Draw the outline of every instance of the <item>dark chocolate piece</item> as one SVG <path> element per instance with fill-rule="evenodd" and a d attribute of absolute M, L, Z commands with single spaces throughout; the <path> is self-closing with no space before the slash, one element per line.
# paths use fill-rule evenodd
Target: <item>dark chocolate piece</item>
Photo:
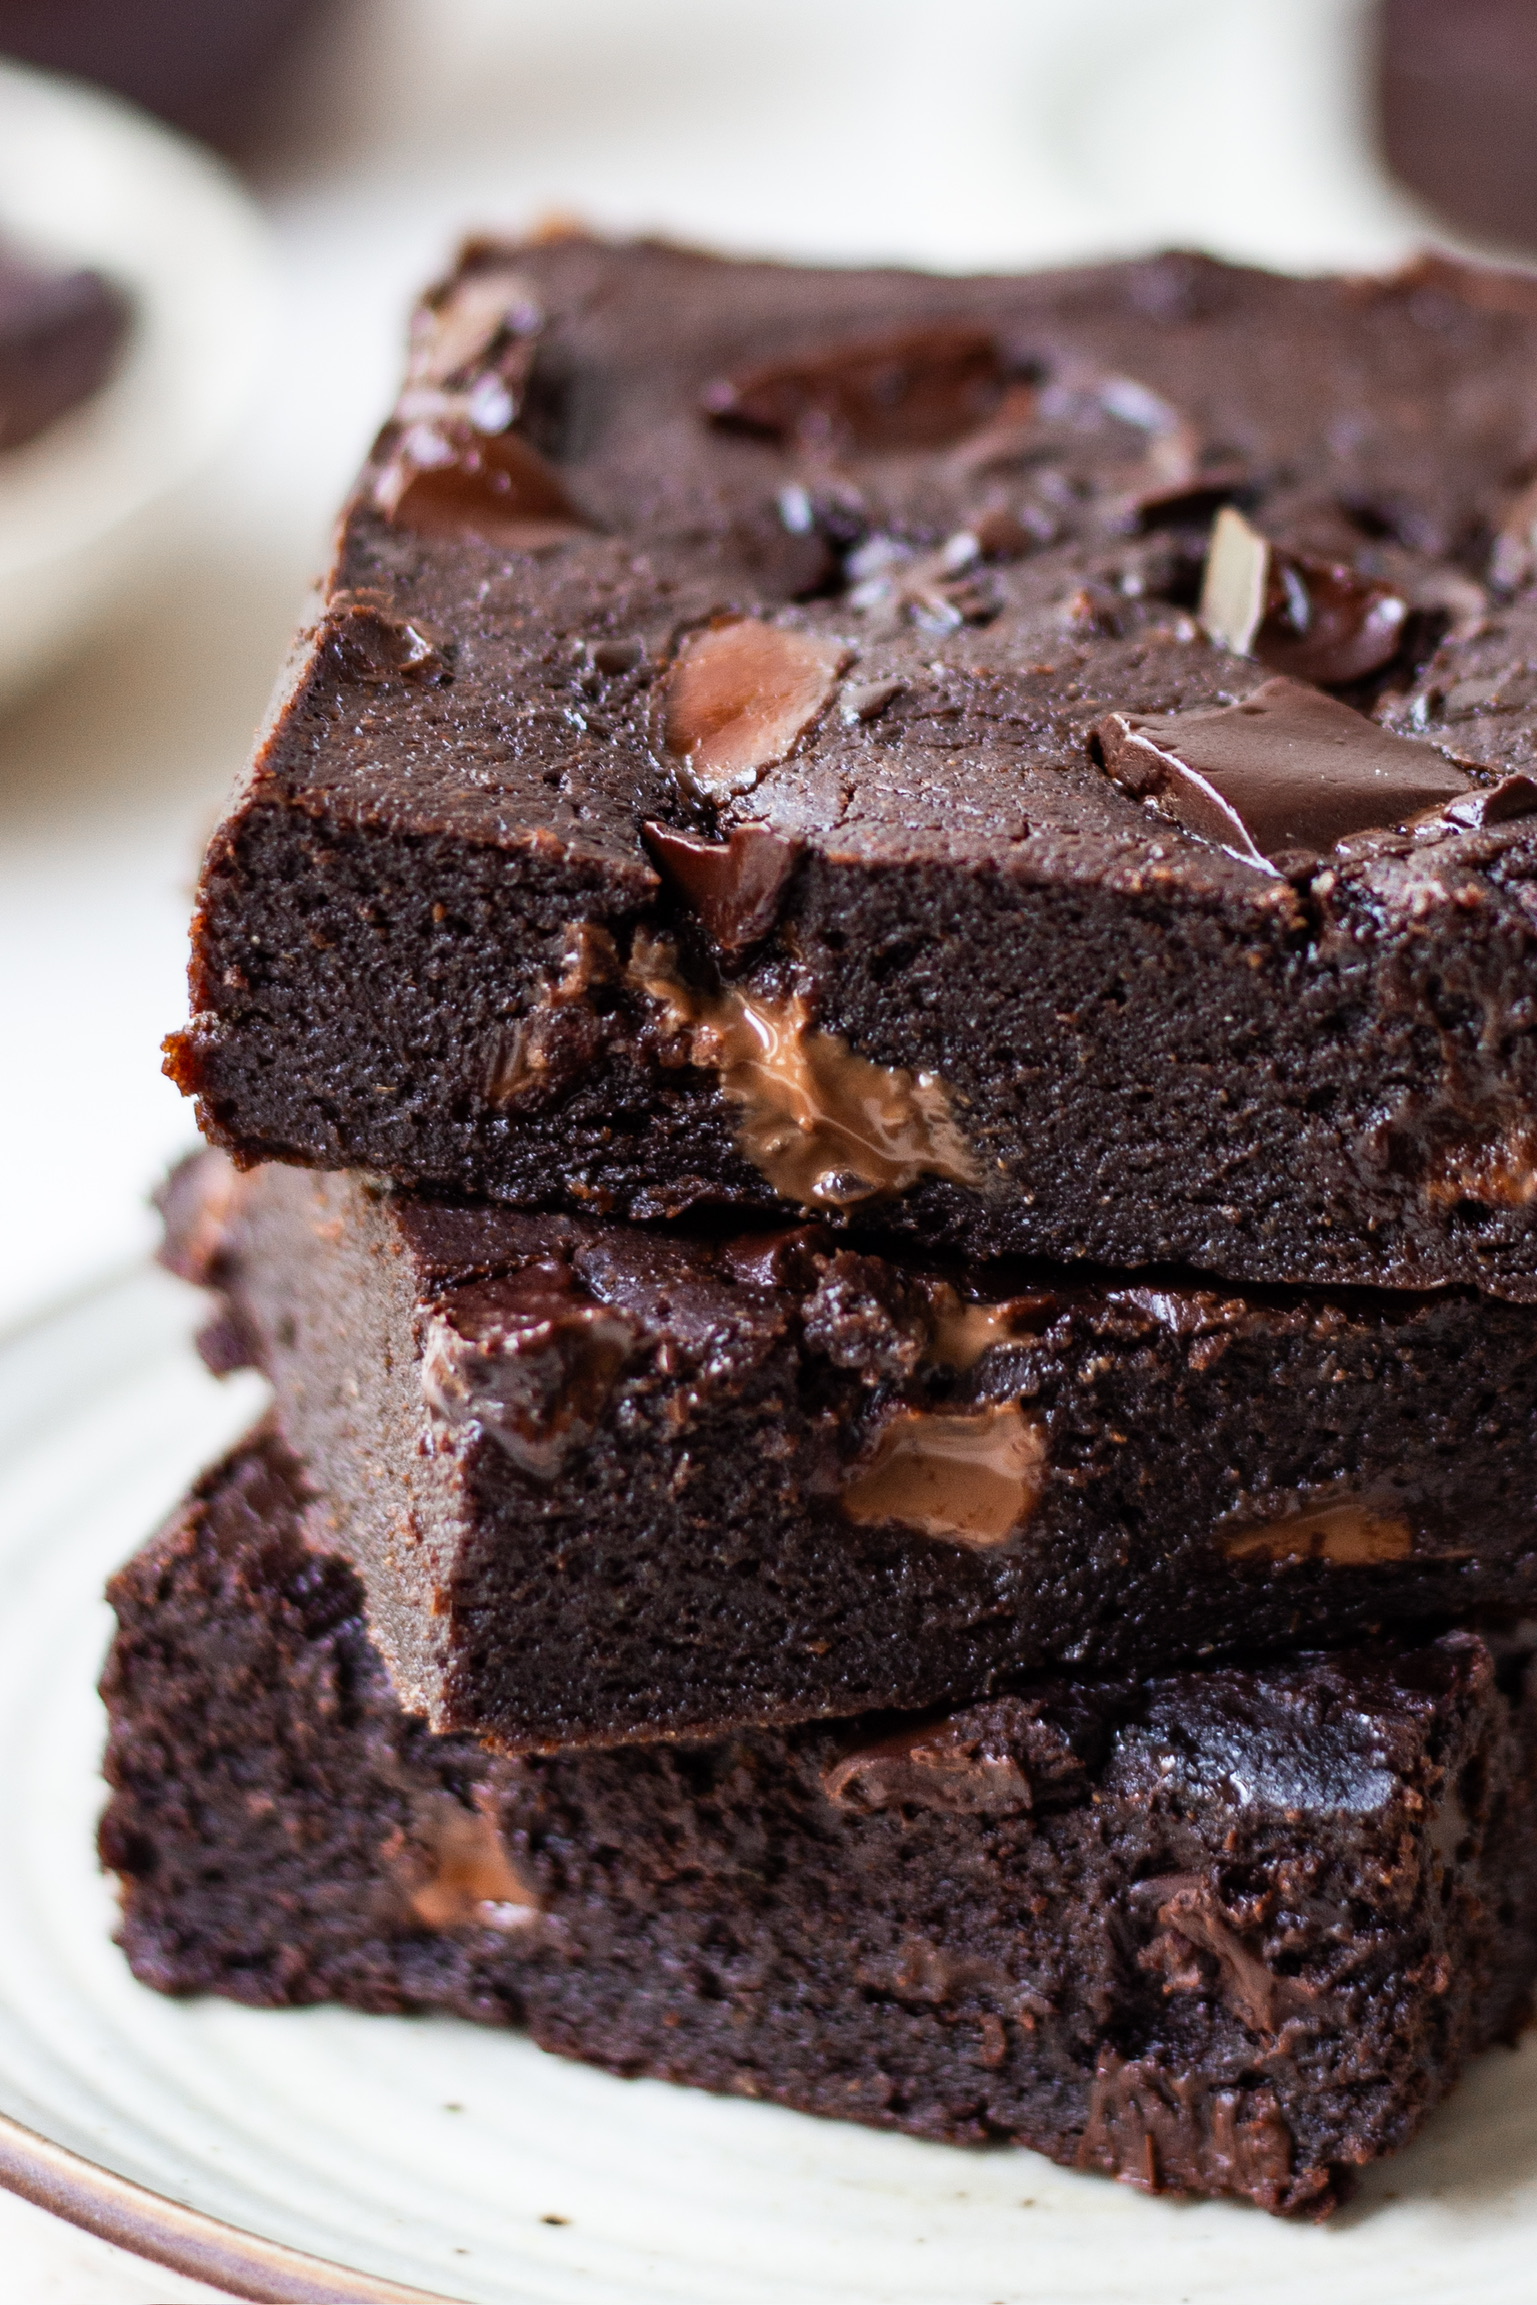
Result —
<path fill-rule="evenodd" d="M 170 1262 L 223 1292 L 211 1359 L 251 1358 L 275 1381 L 280 1418 L 324 1494 L 328 1538 L 359 1565 L 378 1637 L 404 1694 L 437 1725 L 487 1733 L 507 1748 L 615 1741 L 981 1696 L 1014 1672 L 1070 1663 L 1114 1670 L 1501 1607 L 1537 1609 L 1537 1326 L 1527 1311 L 1461 1294 L 1348 1298 L 1136 1285 L 852 1253 L 822 1229 L 770 1236 L 662 1235 L 600 1221 L 431 1204 L 347 1178 L 273 1167 L 239 1177 L 210 1153 L 174 1180 L 167 1206 Z"/>
<path fill-rule="evenodd" d="M 1116 781 L 1188 830 L 1263 869 L 1281 855 L 1322 852 L 1354 833 L 1403 824 L 1418 815 L 1479 794 L 1473 780 L 1431 747 L 1388 732 L 1319 690 L 1296 680 L 1277 677 L 1236 705 L 1172 716 L 1111 715 L 1095 730 L 1107 768 Z"/>
<path fill-rule="evenodd" d="M 369 2011 L 437 2010 L 527 2029 L 542 2046 L 604 2065 L 966 2144 L 1012 2141 L 1150 2189 L 1238 2195 L 1280 2213 L 1326 2214 L 1362 2166 L 1408 2141 L 1473 2052 L 1519 2025 L 1537 1956 L 1537 1729 L 1519 1655 L 1502 1666 L 1476 1635 L 1121 1684 L 1050 1683 L 938 1721 L 759 1730 L 710 1743 L 508 1761 L 403 1713 L 363 1628 L 361 1591 L 346 1564 L 305 1544 L 298 1470 L 269 1436 L 215 1472 L 111 1587 L 120 1625 L 103 1684 L 111 1723 L 101 1853 L 123 1884 L 122 1944 L 145 1984 L 275 2007 L 338 1999 Z"/>
<path fill-rule="evenodd" d="M 646 845 L 664 874 L 681 890 L 715 944 L 725 953 L 735 956 L 769 932 L 778 914 L 781 899 L 801 846 L 763 825 L 736 826 L 725 843 L 719 843 L 659 825 L 645 826 Z"/>
<path fill-rule="evenodd" d="M 0 451 L 16 448 L 37 437 L 66 412 L 92 397 L 105 383 L 120 354 L 129 326 L 129 303 L 121 291 L 95 270 L 55 271 L 27 261 L 15 251 L 0 244 Z"/>
<path fill-rule="evenodd" d="M 713 1211 L 998 1254 L 1187 1267 L 1246 1282 L 1444 1286 L 1537 1299 L 1537 1201 L 1501 1181 L 1537 1135 L 1537 819 L 1448 808 L 1394 845 L 1408 816 L 1498 787 L 1526 758 L 1401 753 L 1401 702 L 1443 630 L 1449 689 L 1478 654 L 1500 528 L 1530 478 L 1537 305 L 1529 283 L 1444 263 L 1378 282 L 1283 279 L 1179 256 L 1016 280 L 803 270 L 574 238 L 517 248 L 478 244 L 424 312 L 403 397 L 347 514 L 330 592 L 244 790 L 207 852 L 194 934 L 193 1019 L 169 1059 L 212 1136 L 242 1156 L 367 1168 L 411 1187 L 651 1221 Z M 1278 663 L 1350 691 L 1348 807 L 1259 823 L 1247 841 L 1217 805 L 1201 838 L 1106 777 L 1091 750 L 1097 725 L 1178 722 L 1244 705 Z M 1251 660 L 1195 619 L 1214 498 L 1266 549 Z M 441 654 L 442 672 L 351 663 L 335 638 L 364 598 Z M 798 853 L 777 900 L 745 894 L 777 843 Z M 577 988 L 567 966 L 573 938 L 612 955 Z M 697 901 L 722 849 L 725 911 Z"/>
<path fill-rule="evenodd" d="M 1369 580 L 1347 564 L 1277 550 L 1234 507 L 1226 506 L 1215 520 L 1203 582 L 1200 619 L 1209 633 L 1240 654 L 1252 654 L 1274 671 L 1321 685 L 1349 685 L 1385 668 L 1400 653 L 1411 603 L 1387 585 Z"/>

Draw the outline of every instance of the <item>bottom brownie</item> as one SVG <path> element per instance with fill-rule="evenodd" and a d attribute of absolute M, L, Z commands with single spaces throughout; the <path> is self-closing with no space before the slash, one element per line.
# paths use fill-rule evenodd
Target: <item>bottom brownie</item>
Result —
<path fill-rule="evenodd" d="M 301 1540 L 302 1475 L 267 1432 L 217 1468 L 111 1587 L 120 1625 L 103 1684 L 111 1720 L 102 1856 L 123 1881 L 122 1941 L 138 1977 L 168 1992 L 211 1990 L 263 2006 L 337 1999 L 371 2011 L 446 2009 L 484 2022 L 525 2025 L 542 2046 L 602 2064 L 965 2143 L 1005 2138 L 1151 2188 L 1244 2195 L 1274 2211 L 1327 2214 L 1359 2166 L 1405 2143 L 1472 2053 L 1520 2023 L 1537 1954 L 1537 1739 L 1525 1652 L 1472 1634 L 1133 1682 L 1037 1683 L 953 1715 L 753 1731 L 722 1740 L 509 1760 L 403 1713 L 366 1631 L 354 1572 Z"/>

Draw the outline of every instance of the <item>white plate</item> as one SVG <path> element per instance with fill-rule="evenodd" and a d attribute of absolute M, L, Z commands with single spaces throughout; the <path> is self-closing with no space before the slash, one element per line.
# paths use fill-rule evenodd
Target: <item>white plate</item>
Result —
<path fill-rule="evenodd" d="M 166 562 L 191 514 L 196 483 L 234 438 L 249 410 L 275 320 L 274 275 L 266 228 L 232 176 L 216 159 L 112 97 L 22 67 L 0 64 L 0 232 L 46 260 L 98 266 L 126 287 L 134 303 L 133 330 L 120 368 L 104 390 L 24 447 L 0 455 L 0 698 L 40 676 L 115 598 Z"/>
<path fill-rule="evenodd" d="M 134 1273 L 0 1342 L 0 2177 L 150 2256 L 252 2296 L 309 2301 L 400 2297 L 388 2284 L 483 2305 L 1080 2305 L 1261 2305 L 1302 2294 L 1314 2305 L 1400 2305 L 1457 2295 L 1528 2305 L 1537 2255 L 1537 2044 L 1485 2058 L 1414 2149 L 1368 2176 L 1359 2202 L 1325 2228 L 1281 2226 L 1239 2205 L 1159 2202 L 1014 2150 L 962 2152 L 646 2082 L 628 2083 L 544 2055 L 519 2038 L 454 2022 L 370 2018 L 337 2010 L 266 2014 L 213 2000 L 171 2003 L 135 1985 L 111 1941 L 113 1899 L 92 1858 L 102 1717 L 93 1689 L 109 1626 L 99 1589 L 207 1458 L 233 1439 L 262 1398 L 254 1379 L 216 1387 L 187 1351 L 191 1297 L 157 1274 Z"/>

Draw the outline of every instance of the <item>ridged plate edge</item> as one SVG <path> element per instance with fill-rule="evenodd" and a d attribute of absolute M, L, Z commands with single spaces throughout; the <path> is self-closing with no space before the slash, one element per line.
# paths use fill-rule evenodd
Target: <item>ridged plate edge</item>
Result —
<path fill-rule="evenodd" d="M 137 2185 L 0 2113 L 0 2185 L 74 2225 L 143 2258 L 191 2278 L 204 2280 L 257 2305 L 464 2305 L 462 2301 L 358 2273 L 244 2231 Z"/>

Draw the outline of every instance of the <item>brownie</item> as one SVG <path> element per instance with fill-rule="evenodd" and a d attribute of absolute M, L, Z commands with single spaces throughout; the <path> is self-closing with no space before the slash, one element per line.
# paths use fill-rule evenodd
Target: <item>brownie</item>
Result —
<path fill-rule="evenodd" d="M 528 2029 L 542 2046 L 597 2063 L 963 2143 L 1008 2139 L 1154 2189 L 1237 2194 L 1281 2212 L 1327 2213 L 1360 2166 L 1406 2142 L 1473 2052 L 1519 2024 L 1537 1952 L 1537 1768 L 1524 1658 L 1499 1656 L 1477 1635 L 1115 1682 L 1048 1681 L 948 1715 L 750 1731 L 710 1742 L 509 1760 L 403 1712 L 365 1628 L 355 1573 L 305 1542 L 298 1468 L 269 1433 L 219 1467 L 110 1588 L 120 1624 L 103 1685 L 111 1722 L 101 1853 L 123 1882 L 122 1944 L 145 1984 L 269 2006 L 338 2000 L 375 2012 L 433 2009 Z"/>
<path fill-rule="evenodd" d="M 0 240 L 0 450 L 18 447 L 35 438 L 64 413 L 93 395 L 105 381 L 121 349 L 130 319 L 127 299 L 117 287 L 94 269 L 65 271 L 39 266 Z"/>
<path fill-rule="evenodd" d="M 1537 1605 L 1537 1325 L 1527 1310 L 1457 1292 L 1346 1297 L 1156 1285 L 855 1252 L 811 1226 L 755 1235 L 658 1234 L 601 1220 L 429 1203 L 356 1177 L 270 1166 L 240 1175 L 212 1151 L 180 1171 L 166 1194 L 168 1262 L 224 1294 L 204 1347 L 216 1368 L 252 1360 L 273 1378 L 283 1430 L 315 1474 L 321 1539 L 357 1564 L 372 1623 L 404 1698 L 438 1729 L 469 1729 L 511 1750 L 641 1739 L 980 1696 L 1024 1668 L 1150 1669 L 1215 1650 L 1340 1641 L 1365 1628 Z"/>
<path fill-rule="evenodd" d="M 1476 1287 L 1537 1299 L 1537 786 L 1489 757 L 1476 704 L 1450 729 L 1392 718 L 1436 647 L 1456 666 L 1507 597 L 1537 451 L 1537 283 L 1433 260 L 1388 280 L 1287 279 L 1183 255 L 1020 279 L 802 269 L 568 236 L 521 247 L 478 242 L 417 315 L 407 387 L 346 512 L 335 561 L 244 784 L 206 854 L 194 927 L 190 1025 L 167 1045 L 209 1135 L 241 1157 L 370 1168 L 408 1186 L 652 1221 L 708 1209 L 904 1235 L 965 1252 L 1184 1265 L 1243 1282 Z"/>
<path fill-rule="evenodd" d="M 1530 248 L 1537 247 L 1537 157 L 1532 148 L 1531 123 L 1537 100 L 1537 21 L 1528 0 L 1379 0 L 1373 13 L 1378 129 L 1384 157 L 1393 173 L 1453 225 L 1475 234 Z"/>

